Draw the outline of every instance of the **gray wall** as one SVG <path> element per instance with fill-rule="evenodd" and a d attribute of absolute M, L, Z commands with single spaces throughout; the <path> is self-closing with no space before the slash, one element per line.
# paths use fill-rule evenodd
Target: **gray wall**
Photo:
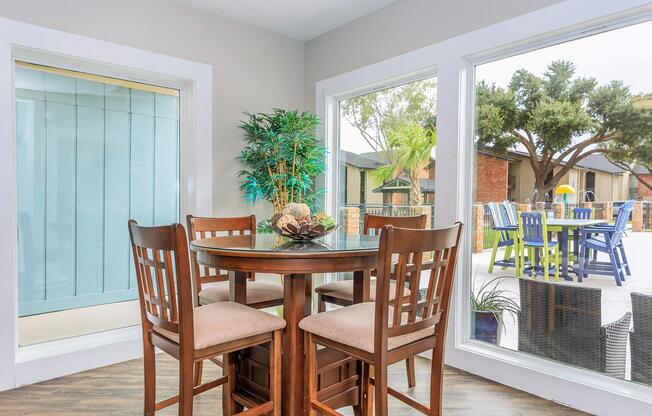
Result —
<path fill-rule="evenodd" d="M 0 15 L 12 19 L 191 60 L 213 65 L 214 100 L 213 104 L 214 208 L 216 215 L 235 215 L 252 212 L 242 200 L 236 175 L 240 168 L 234 160 L 242 146 L 242 135 L 237 127 L 244 111 L 267 111 L 274 107 L 303 108 L 303 87 L 304 43 L 286 37 L 191 8 L 168 0 L 0 0 Z M 254 209 L 259 216 L 269 211 L 263 203 Z"/>
<path fill-rule="evenodd" d="M 315 82 L 395 56 L 486 26 L 560 2 L 559 0 L 402 0 L 307 42 L 305 48 L 305 108 L 314 110 L 315 102 Z"/>

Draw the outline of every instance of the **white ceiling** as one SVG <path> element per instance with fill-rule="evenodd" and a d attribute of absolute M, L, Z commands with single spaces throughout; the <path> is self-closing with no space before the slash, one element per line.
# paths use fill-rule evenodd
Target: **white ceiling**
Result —
<path fill-rule="evenodd" d="M 175 0 L 181 3 L 256 26 L 300 40 L 307 40 L 311 39 L 399 0 Z"/>

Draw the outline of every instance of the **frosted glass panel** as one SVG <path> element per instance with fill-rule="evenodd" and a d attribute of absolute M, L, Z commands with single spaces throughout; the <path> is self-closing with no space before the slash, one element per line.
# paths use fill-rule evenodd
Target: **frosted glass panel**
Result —
<path fill-rule="evenodd" d="M 131 263 L 127 221 L 132 218 L 145 225 L 166 224 L 179 221 L 179 96 L 140 90 L 16 66 L 16 122 L 19 260 L 19 317 L 26 317 L 137 299 L 133 267 Z"/>

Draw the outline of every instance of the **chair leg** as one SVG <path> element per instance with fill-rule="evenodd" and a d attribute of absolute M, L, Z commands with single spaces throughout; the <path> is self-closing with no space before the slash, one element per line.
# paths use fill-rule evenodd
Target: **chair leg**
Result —
<path fill-rule="evenodd" d="M 156 404 L 156 376 L 155 353 L 155 349 L 151 342 L 150 334 L 146 333 L 144 336 L 144 383 L 145 387 L 144 396 L 144 416 L 154 416 Z"/>
<path fill-rule="evenodd" d="M 233 399 L 233 393 L 235 389 L 235 383 L 237 375 L 237 370 L 236 353 L 231 353 L 223 354 L 223 373 L 228 377 L 227 382 L 223 385 L 222 412 L 223 416 L 231 416 L 242 410 L 242 407 L 237 404 Z"/>
<path fill-rule="evenodd" d="M 503 259 L 505 263 L 511 258 L 512 246 L 507 246 L 506 245 Z M 500 268 L 503 270 L 504 270 L 508 267 L 504 265 Z"/>
<path fill-rule="evenodd" d="M 307 377 L 307 387 L 308 393 L 306 410 L 308 416 L 316 416 L 318 415 L 317 411 L 312 408 L 312 402 L 317 400 L 317 374 L 316 345 L 313 341 L 311 332 L 306 332 L 306 340 L 305 340 L 307 348 L 306 355 Z"/>
<path fill-rule="evenodd" d="M 549 249 L 544 247 L 543 252 L 543 257 L 541 261 L 543 262 L 543 267 L 544 281 L 548 281 L 549 279 L 549 274 L 550 258 Z"/>
<path fill-rule="evenodd" d="M 535 253 L 535 249 L 533 248 L 528 248 L 528 256 L 530 259 L 530 266 L 531 268 L 530 273 L 531 277 L 536 278 L 537 271 L 536 273 L 536 271 L 537 263 L 535 259 L 536 258 Z"/>
<path fill-rule="evenodd" d="M 514 237 L 514 254 L 515 272 L 517 277 L 521 277 L 520 268 L 520 260 L 521 252 L 519 247 L 518 242 L 516 237 Z"/>
<path fill-rule="evenodd" d="M 439 352 L 440 348 L 436 348 L 432 350 L 431 373 L 430 396 L 429 406 L 430 410 L 429 416 L 442 416 L 442 404 L 443 382 L 443 351 Z"/>
<path fill-rule="evenodd" d="M 179 373 L 179 393 L 178 416 L 192 416 L 193 408 L 193 395 L 194 373 L 194 366 L 193 357 L 191 352 L 181 353 L 179 361 L 180 368 Z"/>
<path fill-rule="evenodd" d="M 614 275 L 614 276 L 617 286 L 622 286 L 622 283 L 620 277 L 620 272 L 615 255 L 612 248 L 611 250 L 610 248 L 609 254 L 608 252 Z"/>
<path fill-rule="evenodd" d="M 491 273 L 493 272 L 493 269 L 497 253 L 499 243 L 500 239 L 500 233 L 495 233 L 492 249 L 492 253 L 489 266 L 488 272 Z"/>
<path fill-rule="evenodd" d="M 200 385 L 202 381 L 203 365 L 203 361 L 199 361 L 194 364 L 194 385 L 195 387 Z"/>
<path fill-rule="evenodd" d="M 374 416 L 388 416 L 388 371 L 386 361 L 380 365 L 373 366 L 375 375 L 374 380 L 374 391 L 375 411 Z"/>
<path fill-rule="evenodd" d="M 373 367 L 366 363 L 363 363 L 363 371 L 362 369 L 363 378 L 361 382 L 361 392 L 360 396 L 361 406 L 361 412 L 363 416 L 368 416 L 373 414 L 374 401 L 373 398 L 373 387 L 371 383 L 371 379 L 373 376 Z"/>
<path fill-rule="evenodd" d="M 278 330 L 274 332 L 270 350 L 270 400 L 273 401 L 273 407 L 272 416 L 281 416 L 281 399 L 282 395 L 281 368 L 281 354 L 282 348 L 281 344 L 282 338 L 282 330 Z"/>
<path fill-rule="evenodd" d="M 555 248 L 554 261 L 555 269 L 555 273 L 554 275 L 555 281 L 559 281 L 559 272 L 560 266 L 559 255 L 560 250 L 559 246 Z"/>
<path fill-rule="evenodd" d="M 580 245 L 579 248 L 579 257 L 578 278 L 578 282 L 582 282 L 583 281 L 585 265 L 586 263 L 586 257 L 587 252 L 586 248 L 582 245 Z"/>
<path fill-rule="evenodd" d="M 628 260 L 625 251 L 623 242 L 621 241 L 618 246 L 623 264 L 624 264 L 625 271 L 628 276 L 631 276 L 631 273 Z"/>
<path fill-rule="evenodd" d="M 405 360 L 406 366 L 408 385 L 410 388 L 414 388 L 416 385 L 415 364 L 415 358 L 416 357 L 413 356 L 409 357 Z"/>
<path fill-rule="evenodd" d="M 616 268 L 621 281 L 624 282 L 625 280 L 625 274 L 619 254 L 617 247 L 613 247 L 613 253 L 616 264 Z"/>
<path fill-rule="evenodd" d="M 318 313 L 321 313 L 326 311 L 326 303 L 324 302 L 323 295 L 319 294 L 318 297 Z"/>

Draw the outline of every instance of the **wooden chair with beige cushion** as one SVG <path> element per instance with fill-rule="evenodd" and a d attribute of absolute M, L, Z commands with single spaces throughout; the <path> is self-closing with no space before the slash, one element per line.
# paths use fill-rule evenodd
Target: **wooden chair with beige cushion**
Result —
<path fill-rule="evenodd" d="M 365 214 L 364 218 L 363 229 L 364 234 L 369 235 L 379 235 L 382 228 L 387 225 L 403 228 L 424 229 L 426 225 L 427 215 L 402 217 Z M 349 306 L 353 304 L 353 280 L 344 280 L 324 284 L 316 288 L 315 291 L 318 295 L 318 312 L 324 312 L 326 309 L 325 304 L 329 303 L 341 306 Z M 414 387 L 416 383 L 414 364 L 414 359 L 410 358 L 406 362 L 408 381 L 409 387 Z M 374 302 L 376 299 L 376 287 L 375 280 L 372 280 L 370 286 L 370 301 Z M 395 282 L 391 280 L 390 285 L 390 301 L 394 301 L 396 296 L 397 286 Z M 410 290 L 407 288 L 403 288 L 403 295 L 407 301 L 410 295 Z M 371 276 L 375 276 L 375 271 L 373 271 Z"/>
<path fill-rule="evenodd" d="M 299 325 L 306 333 L 307 351 L 309 415 L 323 414 L 340 415 L 336 411 L 318 400 L 315 375 L 316 371 L 316 350 L 318 345 L 339 350 L 363 362 L 363 379 L 361 397 L 365 398 L 362 410 L 362 415 L 388 416 L 388 394 L 426 415 L 441 415 L 441 405 L 443 361 L 447 316 L 458 248 L 462 230 L 461 222 L 451 227 L 434 230 L 419 230 L 384 227 L 380 237 L 379 263 L 376 292 L 376 302 L 365 302 L 304 318 Z M 432 350 L 432 367 L 430 387 L 430 407 L 426 406 L 388 386 L 388 366 L 410 356 Z M 390 280 L 395 280 L 399 286 L 408 281 L 411 292 L 408 303 L 398 299 L 390 301 Z M 426 294 L 422 300 L 417 297 L 422 281 Z M 370 394 L 373 385 L 374 395 Z M 372 410 L 371 396 L 375 414 Z"/>
<path fill-rule="evenodd" d="M 242 217 L 222 218 L 207 218 L 188 215 L 187 218 L 189 241 L 212 237 L 252 234 L 256 234 L 256 219 L 254 215 Z M 224 302 L 229 300 L 229 276 L 227 272 L 204 266 L 197 261 L 196 253 L 192 252 L 193 271 L 197 293 L 197 302 L 202 305 L 217 302 Z M 283 305 L 283 287 L 279 284 L 257 281 L 252 273 L 247 284 L 246 299 L 246 304 L 257 309 Z"/>
<path fill-rule="evenodd" d="M 285 326 L 285 321 L 275 316 L 237 303 L 221 302 L 195 307 L 186 233 L 183 226 L 179 224 L 155 227 L 142 227 L 132 220 L 128 222 L 138 285 L 143 333 L 145 390 L 144 414 L 148 416 L 175 403 L 179 404 L 178 415 L 192 416 L 193 406 L 193 396 L 223 384 L 223 415 L 233 415 L 247 399 L 240 398 L 234 390 L 236 353 L 240 350 L 263 344 L 270 343 L 270 399 L 262 404 L 254 405 L 246 412 L 237 414 L 258 415 L 267 414 L 280 415 L 281 396 L 280 387 L 281 331 Z M 155 347 L 179 360 L 179 394 L 156 403 Z M 225 356 L 225 376 L 199 386 L 196 375 L 204 360 L 219 355 Z"/>

